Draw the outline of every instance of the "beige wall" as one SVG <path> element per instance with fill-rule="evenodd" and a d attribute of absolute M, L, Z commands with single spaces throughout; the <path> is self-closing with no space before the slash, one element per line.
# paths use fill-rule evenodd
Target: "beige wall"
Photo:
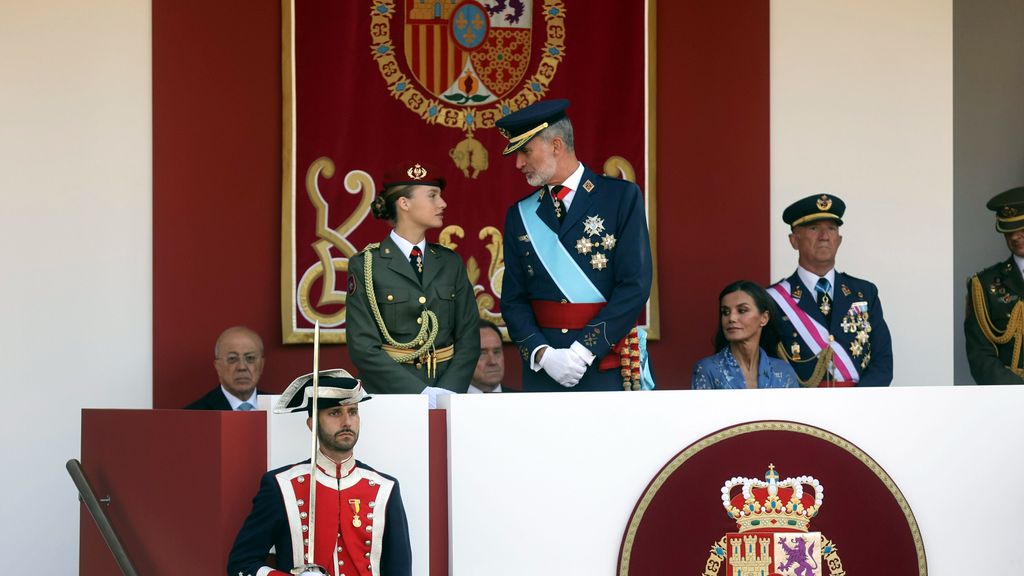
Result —
<path fill-rule="evenodd" d="M 1024 0 L 958 0 L 954 5 L 954 53 L 955 161 L 954 198 L 955 220 L 954 294 L 951 303 L 955 312 L 955 384 L 973 384 L 965 354 L 965 340 L 961 326 L 967 294 L 966 281 L 968 276 L 1009 256 L 1003 237 L 994 230 L 994 214 L 985 208 L 986 202 L 997 193 L 1024 184 L 1024 75 Z"/>
<path fill-rule="evenodd" d="M 78 573 L 78 504 L 74 487 L 63 466 L 67 459 L 80 457 L 80 411 L 82 407 L 149 407 L 151 403 L 152 332 L 151 233 L 151 69 L 150 4 L 144 0 L 39 0 L 0 3 L 0 214 L 0 387 L 5 415 L 0 421 L 0 495 L 0 539 L 8 557 L 17 561 L 7 569 L 69 575 Z"/>
<path fill-rule="evenodd" d="M 788 228 L 781 220 L 782 210 L 792 201 L 808 195 L 826 192 L 841 196 L 847 203 L 843 243 L 837 259 L 837 269 L 876 282 L 894 342 L 895 385 L 952 384 L 954 311 L 950 305 L 953 298 L 952 0 L 866 0 L 855 2 L 836 0 L 777 0 L 771 6 L 772 278 L 788 277 L 796 267 L 796 254 L 787 241 Z"/>

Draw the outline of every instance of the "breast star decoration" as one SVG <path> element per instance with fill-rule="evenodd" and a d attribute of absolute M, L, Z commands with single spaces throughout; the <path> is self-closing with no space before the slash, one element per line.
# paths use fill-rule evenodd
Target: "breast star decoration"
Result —
<path fill-rule="evenodd" d="M 585 235 L 576 242 L 576 249 L 579 254 L 589 254 L 593 251 L 590 260 L 592 268 L 599 271 L 607 268 L 609 262 L 608 255 L 595 251 L 599 248 L 609 252 L 615 247 L 617 240 L 612 233 L 601 235 L 605 232 L 604 219 L 597 215 L 586 217 L 583 223 Z"/>

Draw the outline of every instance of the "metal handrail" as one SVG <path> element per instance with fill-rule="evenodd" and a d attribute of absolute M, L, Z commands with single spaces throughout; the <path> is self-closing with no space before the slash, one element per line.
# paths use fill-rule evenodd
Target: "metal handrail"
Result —
<path fill-rule="evenodd" d="M 66 467 L 78 490 L 81 499 L 85 504 L 97 526 L 104 540 L 111 551 L 124 576 L 137 576 L 137 572 L 128 557 L 105 513 L 101 507 L 85 475 L 80 463 L 77 459 L 71 459 L 66 462 Z M 108 496 L 102 500 L 109 505 L 110 500 Z"/>

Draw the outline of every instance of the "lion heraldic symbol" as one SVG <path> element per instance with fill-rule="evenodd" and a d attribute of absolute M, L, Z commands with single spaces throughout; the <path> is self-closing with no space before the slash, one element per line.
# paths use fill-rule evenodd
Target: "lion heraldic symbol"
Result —
<path fill-rule="evenodd" d="M 819 566 L 815 561 L 813 556 L 815 543 L 811 541 L 809 552 L 807 547 L 807 543 L 803 538 L 792 539 L 795 545 L 791 546 L 786 546 L 786 538 L 780 537 L 778 540 L 778 544 L 786 554 L 786 562 L 779 564 L 777 569 L 780 573 L 788 570 L 796 564 L 796 568 L 791 572 L 796 576 L 812 576 L 816 573 L 815 571 Z"/>

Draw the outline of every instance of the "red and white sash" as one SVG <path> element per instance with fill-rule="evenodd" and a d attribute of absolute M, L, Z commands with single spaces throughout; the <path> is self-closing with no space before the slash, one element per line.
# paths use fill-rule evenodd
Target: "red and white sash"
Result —
<path fill-rule="evenodd" d="M 790 295 L 790 284 L 784 280 L 768 288 L 768 292 L 791 322 L 798 334 L 816 356 L 827 346 L 833 349 L 833 365 L 829 370 L 835 380 L 850 382 L 859 382 L 859 374 L 854 363 L 844 348 L 839 343 L 832 339 L 828 330 L 805 312 Z"/>

